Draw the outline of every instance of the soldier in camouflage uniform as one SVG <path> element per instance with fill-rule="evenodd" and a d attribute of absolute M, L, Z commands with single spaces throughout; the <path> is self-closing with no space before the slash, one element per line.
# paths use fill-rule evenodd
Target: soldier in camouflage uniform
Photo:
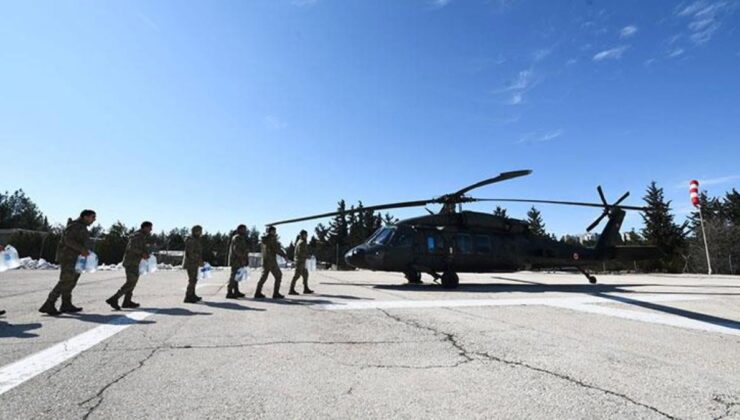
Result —
<path fill-rule="evenodd" d="M 273 293 L 273 299 L 281 299 L 285 297 L 279 293 L 282 276 L 282 273 L 277 262 L 277 254 L 287 259 L 285 252 L 280 247 L 275 226 L 269 226 L 267 232 L 261 239 L 262 257 L 262 274 L 257 286 L 254 297 L 259 299 L 266 297 L 262 293 L 262 288 L 269 274 L 272 273 L 275 278 Z"/>
<path fill-rule="evenodd" d="M 188 237 L 185 243 L 185 253 L 183 265 L 187 272 L 188 278 L 188 284 L 184 303 L 197 303 L 203 299 L 195 294 L 195 290 L 198 278 L 198 274 L 200 267 L 204 265 L 201 238 L 203 230 L 201 226 L 197 225 L 192 228 L 190 237 Z"/>
<path fill-rule="evenodd" d="M 229 260 L 231 271 L 226 297 L 228 299 L 235 299 L 245 297 L 245 295 L 239 291 L 238 283 L 236 279 L 237 272 L 243 267 L 248 267 L 249 262 L 248 258 L 249 248 L 247 240 L 247 226 L 242 224 L 238 226 L 236 233 L 232 238 L 230 247 Z"/>
<path fill-rule="evenodd" d="M 38 311 L 52 315 L 57 315 L 61 312 L 66 313 L 79 312 L 83 309 L 72 305 L 72 292 L 81 275 L 74 269 L 79 256 L 88 256 L 90 239 L 88 228 L 96 219 L 96 213 L 91 210 L 83 210 L 77 220 L 69 222 L 63 233 L 59 250 L 58 261 L 61 267 L 60 274 L 60 279 L 49 295 L 46 301 Z M 59 312 L 56 308 L 56 301 L 61 296 L 62 302 Z"/>
<path fill-rule="evenodd" d="M 292 295 L 296 295 L 300 294 L 295 289 L 296 282 L 301 277 L 303 277 L 303 294 L 310 294 L 314 293 L 308 286 L 308 280 L 309 274 L 306 266 L 306 262 L 308 257 L 308 242 L 307 244 L 308 236 L 307 231 L 302 230 L 298 236 L 296 241 L 294 258 L 295 266 L 295 273 L 291 283 L 289 294 Z"/>
<path fill-rule="evenodd" d="M 150 222 L 146 221 L 141 224 L 141 229 L 133 233 L 129 239 L 122 264 L 125 270 L 126 276 L 126 280 L 123 286 L 112 296 L 105 301 L 115 310 L 119 310 L 122 308 L 138 308 L 140 305 L 132 300 L 133 291 L 136 286 L 140 275 L 139 268 L 141 261 L 149 258 L 149 246 L 148 242 L 154 225 Z M 120 307 L 118 301 L 122 295 L 124 299 Z"/>

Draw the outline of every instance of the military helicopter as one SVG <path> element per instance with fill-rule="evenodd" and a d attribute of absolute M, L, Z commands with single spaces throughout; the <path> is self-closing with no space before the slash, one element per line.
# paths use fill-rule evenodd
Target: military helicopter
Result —
<path fill-rule="evenodd" d="M 532 170 L 519 170 L 504 173 L 437 198 L 364 207 L 361 211 L 377 211 L 400 208 L 419 207 L 435 204 L 443 206 L 439 212 L 423 216 L 408 219 L 380 228 L 364 242 L 345 253 L 345 261 L 353 267 L 375 271 L 402 272 L 410 283 L 421 283 L 421 273 L 428 273 L 445 288 L 454 289 L 459 285 L 459 273 L 476 273 L 511 272 L 527 269 L 562 268 L 575 268 L 585 275 L 592 285 L 598 281 L 586 268 L 608 260 L 632 261 L 660 257 L 655 247 L 620 246 L 621 238 L 619 231 L 627 210 L 644 211 L 648 208 L 620 205 L 629 195 L 628 191 L 612 204 L 608 203 L 600 185 L 596 188 L 602 203 L 523 199 L 475 198 L 465 194 L 481 187 L 531 174 Z M 513 202 L 595 207 L 602 208 L 602 213 L 587 229 L 588 233 L 598 226 L 604 219 L 608 219 L 595 247 L 587 247 L 577 244 L 571 244 L 532 234 L 526 221 L 491 214 L 462 210 L 462 204 L 477 202 Z M 360 211 L 360 209 L 352 209 L 342 212 L 333 212 L 275 222 L 269 225 L 279 225 L 335 216 Z"/>

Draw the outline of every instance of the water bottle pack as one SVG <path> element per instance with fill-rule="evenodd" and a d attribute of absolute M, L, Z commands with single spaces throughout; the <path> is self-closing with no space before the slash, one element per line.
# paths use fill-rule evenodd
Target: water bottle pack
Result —
<path fill-rule="evenodd" d="M 212 268 L 210 264 L 206 262 L 203 266 L 199 268 L 198 273 L 198 281 L 199 281 L 206 279 L 211 278 L 212 272 Z"/>
<path fill-rule="evenodd" d="M 142 259 L 139 266 L 139 272 L 140 276 L 142 276 L 156 272 L 158 270 L 156 256 L 152 255 L 147 259 Z"/>
<path fill-rule="evenodd" d="M 89 252 L 89 256 L 78 256 L 76 264 L 75 269 L 77 273 L 93 273 L 97 271 L 98 265 L 98 259 L 97 255 L 93 252 Z"/>
<path fill-rule="evenodd" d="M 17 250 L 11 245 L 6 246 L 4 251 L 0 252 L 0 272 L 1 272 L 18 268 L 21 264 Z"/>
<path fill-rule="evenodd" d="M 306 266 L 307 270 L 310 272 L 316 271 L 317 267 L 317 261 L 315 256 L 311 256 L 311 257 L 307 259 Z"/>
<path fill-rule="evenodd" d="M 248 281 L 250 277 L 250 273 L 248 267 L 241 267 L 237 272 L 235 278 L 236 282 Z"/>

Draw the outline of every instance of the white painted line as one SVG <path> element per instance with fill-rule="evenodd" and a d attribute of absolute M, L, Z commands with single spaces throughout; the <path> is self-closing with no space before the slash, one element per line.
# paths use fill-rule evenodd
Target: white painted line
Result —
<path fill-rule="evenodd" d="M 414 309 L 448 307 L 508 306 L 550 305 L 554 303 L 575 304 L 610 303 L 616 302 L 597 296 L 581 296 L 577 297 L 531 298 L 509 299 L 475 299 L 453 300 L 403 300 L 377 301 L 356 301 L 318 305 L 315 306 L 320 309 L 336 311 L 349 310 L 388 309 Z M 700 297 L 667 294 L 669 295 L 640 295 L 639 300 L 652 303 L 659 302 L 684 301 L 705 299 Z M 625 295 L 631 299 L 635 299 L 633 295 Z"/>
<path fill-rule="evenodd" d="M 653 311 L 649 312 L 639 312 L 604 306 L 562 303 L 550 303 L 549 306 L 558 307 L 577 311 L 609 316 L 649 323 L 665 325 L 682 328 L 740 336 L 740 330 L 724 326 L 674 315 L 661 314 Z"/>
<path fill-rule="evenodd" d="M 0 368 L 0 395 L 12 389 L 30 379 L 76 356 L 86 350 L 107 339 L 157 312 L 155 311 L 148 312 L 140 311 L 130 313 L 115 319 L 108 323 L 97 327 L 18 361 Z"/>

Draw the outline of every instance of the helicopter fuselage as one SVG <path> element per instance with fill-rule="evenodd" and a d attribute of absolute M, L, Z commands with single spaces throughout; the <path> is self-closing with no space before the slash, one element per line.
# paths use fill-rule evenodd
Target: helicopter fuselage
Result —
<path fill-rule="evenodd" d="M 576 267 L 593 263 L 597 256 L 595 250 L 578 244 L 570 244 L 531 234 L 526 223 L 520 220 L 483 213 L 464 211 L 459 213 L 437 214 L 404 220 L 394 225 L 383 227 L 362 244 L 350 250 L 345 256 L 345 262 L 354 267 L 376 271 L 407 272 L 442 272 L 450 270 L 463 273 L 498 272 L 510 272 L 524 269 L 554 267 Z"/>

